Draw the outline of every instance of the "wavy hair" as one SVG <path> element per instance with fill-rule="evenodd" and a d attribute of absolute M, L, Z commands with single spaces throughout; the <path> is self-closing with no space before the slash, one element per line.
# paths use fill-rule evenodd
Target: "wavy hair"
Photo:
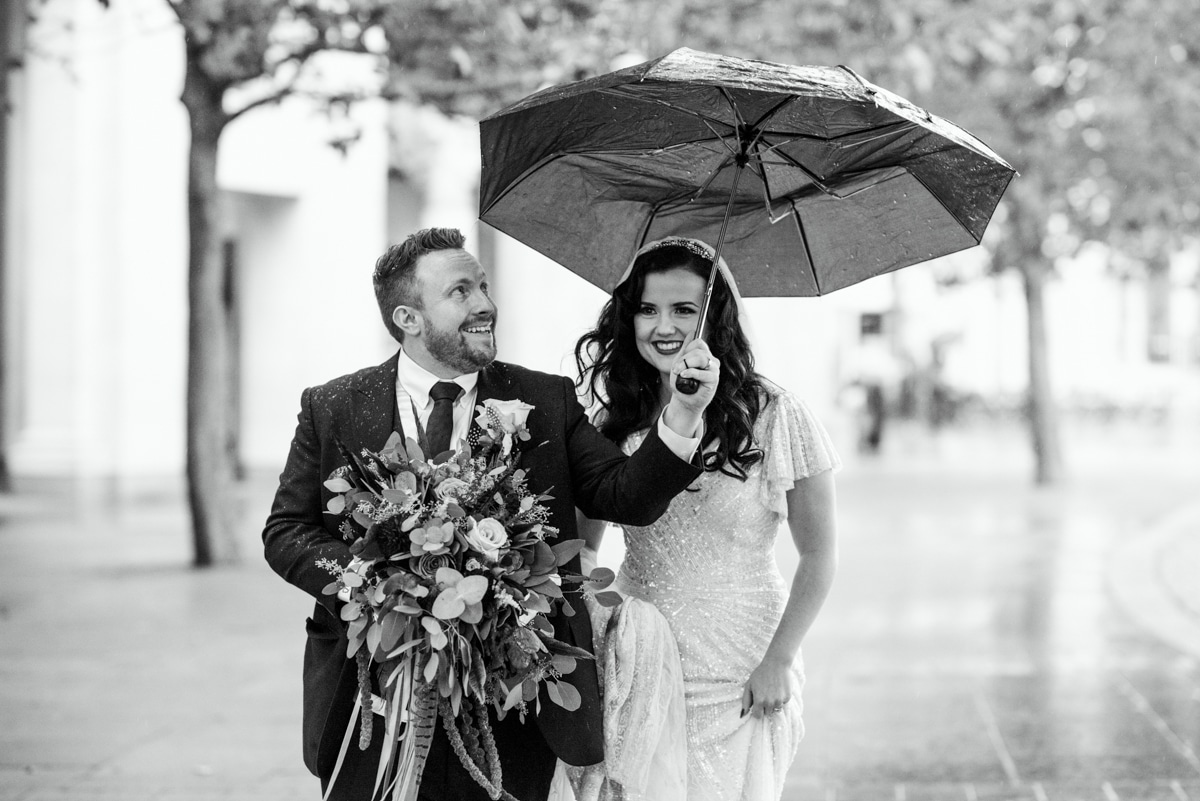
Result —
<path fill-rule="evenodd" d="M 650 426 L 659 411 L 661 374 L 638 353 L 633 320 L 640 306 L 646 275 L 684 268 L 707 280 L 713 261 L 681 245 L 666 245 L 638 255 L 627 280 L 620 284 L 602 310 L 596 326 L 577 341 L 574 352 L 579 375 L 577 382 L 600 406 L 595 422 L 602 434 L 618 444 L 633 432 Z M 705 411 L 702 445 L 704 469 L 746 480 L 748 468 L 762 460 L 763 452 L 753 441 L 754 425 L 765 404 L 766 393 L 761 377 L 755 372 L 753 354 L 740 323 L 737 304 L 725 280 L 718 274 L 710 304 L 706 338 L 710 349 L 722 366 L 715 398 Z"/>

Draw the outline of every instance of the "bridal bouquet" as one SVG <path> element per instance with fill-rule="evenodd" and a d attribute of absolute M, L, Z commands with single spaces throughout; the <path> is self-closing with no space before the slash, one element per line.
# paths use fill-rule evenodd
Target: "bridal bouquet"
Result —
<path fill-rule="evenodd" d="M 384 745 L 376 786 L 395 799 L 414 798 L 438 714 L 463 765 L 493 799 L 502 796 L 500 766 L 487 714 L 489 705 L 502 717 L 513 710 L 523 718 L 544 684 L 550 701 L 573 711 L 582 701 L 575 687 L 559 679 L 590 653 L 554 639 L 547 616 L 556 608 L 574 614 L 561 589 L 563 582 L 582 582 L 583 577 L 562 575 L 559 569 L 582 549 L 582 539 L 547 544 L 559 532 L 548 523 L 547 497 L 528 490 L 515 443 L 530 439 L 524 422 L 532 406 L 520 402 L 488 400 L 478 407 L 479 442 L 430 461 L 415 442 L 393 434 L 381 452 L 342 453 L 348 463 L 334 472 L 324 485 L 336 495 L 327 504 L 327 513 L 346 517 L 339 527 L 355 558 L 345 568 L 327 559 L 318 563 L 335 576 L 324 592 L 344 599 L 340 617 L 348 623 L 348 657 L 358 660 L 361 749 L 374 737 L 374 710 L 382 713 Z M 373 670 L 380 696 L 370 689 Z"/>

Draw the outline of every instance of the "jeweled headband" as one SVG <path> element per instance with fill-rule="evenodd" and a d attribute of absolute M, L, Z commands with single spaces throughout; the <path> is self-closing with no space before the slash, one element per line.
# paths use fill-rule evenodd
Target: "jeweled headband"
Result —
<path fill-rule="evenodd" d="M 713 249 L 698 240 L 682 237 L 668 237 L 651 243 L 639 251 L 639 256 L 661 248 L 674 246 L 683 248 L 711 262 L 714 255 Z"/>

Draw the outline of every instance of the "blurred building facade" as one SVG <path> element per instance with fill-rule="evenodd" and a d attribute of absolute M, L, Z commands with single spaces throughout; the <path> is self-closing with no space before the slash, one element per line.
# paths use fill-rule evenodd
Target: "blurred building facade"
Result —
<path fill-rule="evenodd" d="M 179 96 L 183 72 L 182 37 L 163 0 L 126 0 L 105 11 L 95 0 L 50 0 L 36 28 L 20 31 L 21 64 L 10 70 L 3 314 L 7 401 L 4 425 L 11 469 L 16 476 L 82 476 L 130 480 L 181 476 L 184 453 L 187 278 L 186 169 L 187 121 Z M 547 371 L 572 373 L 571 346 L 600 310 L 605 293 L 476 221 L 478 150 L 475 123 L 411 107 L 364 103 L 339 119 L 297 99 L 239 117 L 222 138 L 219 168 L 226 258 L 231 270 L 240 366 L 239 410 L 243 462 L 250 468 L 279 469 L 290 439 L 302 388 L 384 359 L 396 350 L 380 322 L 369 280 L 374 261 L 387 245 L 422 225 L 457 225 L 494 274 L 501 357 Z M 892 368 L 889 404 L 932 415 L 939 386 L 984 399 L 1018 398 L 1025 384 L 1024 307 L 1019 278 L 985 278 L 986 256 L 979 249 L 816 299 L 750 299 L 753 333 L 761 372 L 806 398 L 850 451 L 853 405 L 846 392 L 862 367 L 863 315 L 875 315 Z M 1172 392 L 1179 372 L 1195 375 L 1200 338 L 1195 253 L 1180 254 L 1172 281 L 1173 326 L 1166 364 L 1152 364 L 1144 349 L 1148 315 L 1143 283 L 1114 280 L 1101 254 L 1087 250 L 1050 290 L 1051 338 L 1057 388 L 1063 399 L 1120 394 L 1152 374 Z"/>

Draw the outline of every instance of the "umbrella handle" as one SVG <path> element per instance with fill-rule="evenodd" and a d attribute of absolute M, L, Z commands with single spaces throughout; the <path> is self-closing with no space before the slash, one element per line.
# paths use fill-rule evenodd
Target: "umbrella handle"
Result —
<path fill-rule="evenodd" d="M 708 312 L 717 275 L 719 271 L 718 265 L 739 181 L 743 170 L 748 162 L 745 152 L 746 143 L 742 142 L 742 151 L 735 159 L 735 167 L 734 176 L 721 227 L 715 247 L 705 293 L 699 313 L 699 321 L 696 335 L 697 339 L 703 338 L 706 325 Z M 700 384 L 697 379 L 678 376 L 675 384 L 676 390 L 682 394 L 691 395 L 698 391 Z"/>

